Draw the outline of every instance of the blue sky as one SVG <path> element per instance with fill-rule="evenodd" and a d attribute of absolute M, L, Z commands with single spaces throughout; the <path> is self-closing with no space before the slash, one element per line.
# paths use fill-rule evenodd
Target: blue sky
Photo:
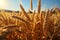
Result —
<path fill-rule="evenodd" d="M 30 0 L 7 0 L 7 2 L 8 6 L 4 9 L 11 10 L 20 10 L 20 4 L 22 1 L 22 4 L 26 11 L 27 10 L 30 8 Z M 42 10 L 49 9 L 55 7 L 56 7 L 60 8 L 60 0 L 56 1 L 58 0 L 42 0 L 41 3 L 41 8 Z M 36 10 L 37 10 L 37 4 L 38 0 L 33 0 L 33 9 Z"/>

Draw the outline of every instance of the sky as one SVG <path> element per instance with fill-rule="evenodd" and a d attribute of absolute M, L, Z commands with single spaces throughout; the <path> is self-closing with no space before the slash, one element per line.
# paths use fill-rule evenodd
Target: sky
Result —
<path fill-rule="evenodd" d="M 20 3 L 22 3 L 22 5 L 26 11 L 27 10 L 30 8 L 30 0 L 0 0 L 0 9 L 13 10 L 19 11 L 20 9 Z M 58 0 L 41 0 L 41 10 L 50 9 L 54 7 L 56 7 L 60 8 L 60 0 L 56 1 Z M 32 0 L 33 2 L 33 9 L 36 10 L 37 10 L 37 8 L 38 0 Z"/>

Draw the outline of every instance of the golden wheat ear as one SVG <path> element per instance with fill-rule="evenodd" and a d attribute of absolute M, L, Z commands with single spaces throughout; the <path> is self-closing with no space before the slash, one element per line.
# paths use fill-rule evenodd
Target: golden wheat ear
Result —
<path fill-rule="evenodd" d="M 2 29 L 11 28 L 16 28 L 18 26 L 16 25 L 8 25 Z"/>
<path fill-rule="evenodd" d="M 25 23 L 29 23 L 28 22 L 21 18 L 16 16 L 12 16 L 13 18 L 18 19 L 23 22 Z"/>
<path fill-rule="evenodd" d="M 55 8 L 55 13 L 58 14 L 60 13 L 60 12 L 59 8 Z"/>
<path fill-rule="evenodd" d="M 8 17 L 5 18 L 6 15 L 0 14 L 0 17 L 2 17 L 2 20 L 0 20 L 4 22 L 2 23 L 8 24 L 8 19 L 5 19 Z"/>
<path fill-rule="evenodd" d="M 30 23 L 21 18 L 16 16 L 11 16 L 14 18 L 18 19 L 24 23 L 24 25 L 22 25 L 28 29 L 28 33 L 31 29 L 31 27 Z M 26 24 L 26 25 L 25 26 L 25 24 Z"/>
<path fill-rule="evenodd" d="M 38 0 L 38 13 L 40 13 L 41 9 L 41 0 Z"/>
<path fill-rule="evenodd" d="M 33 7 L 32 0 L 30 0 L 30 10 L 33 10 Z"/>
<path fill-rule="evenodd" d="M 20 3 L 20 7 L 23 13 L 29 21 L 31 21 L 30 17 L 29 17 L 21 4 Z"/>
<path fill-rule="evenodd" d="M 1 14 L 0 13 L 0 17 L 4 18 L 2 19 L 5 20 L 5 17 Z"/>
<path fill-rule="evenodd" d="M 35 13 L 35 9 L 32 17 L 32 21 L 34 21 Z"/>

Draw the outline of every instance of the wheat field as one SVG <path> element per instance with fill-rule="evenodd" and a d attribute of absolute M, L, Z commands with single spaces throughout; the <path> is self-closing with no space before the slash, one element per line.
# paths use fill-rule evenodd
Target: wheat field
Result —
<path fill-rule="evenodd" d="M 53 8 L 50 10 L 45 11 L 41 11 L 41 7 L 40 0 L 38 2 L 38 8 L 37 12 L 34 10 L 35 11 L 30 11 L 29 9 L 29 12 L 25 12 L 27 11 L 25 10 L 22 4 L 20 4 L 20 7 L 22 11 L 20 12 L 21 11 L 17 12 L 13 12 L 15 11 L 9 12 L 7 12 L 3 10 L 0 11 L 0 40 L 56 40 L 60 40 L 59 38 L 60 38 L 59 36 L 58 38 L 59 39 L 56 39 L 58 34 L 59 35 L 60 35 L 60 9 L 58 8 Z M 31 10 L 32 10 L 32 6 L 31 5 Z"/>

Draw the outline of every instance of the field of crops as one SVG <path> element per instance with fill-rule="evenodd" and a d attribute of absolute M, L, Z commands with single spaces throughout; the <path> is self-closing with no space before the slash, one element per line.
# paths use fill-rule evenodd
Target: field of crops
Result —
<path fill-rule="evenodd" d="M 18 11 L 16 12 L 17 11 L 13 12 L 15 11 L 10 12 L 12 11 L 8 12 L 7 12 L 3 10 L 0 11 L 0 40 L 60 40 L 60 9 L 58 8 L 52 8 L 51 10 L 43 11 L 40 10 L 40 3 L 39 5 L 40 1 L 38 1 L 38 12 L 34 11 L 36 10 L 32 11 L 26 12 L 21 3 L 20 6 L 20 7 L 22 11 L 20 12 Z"/>

